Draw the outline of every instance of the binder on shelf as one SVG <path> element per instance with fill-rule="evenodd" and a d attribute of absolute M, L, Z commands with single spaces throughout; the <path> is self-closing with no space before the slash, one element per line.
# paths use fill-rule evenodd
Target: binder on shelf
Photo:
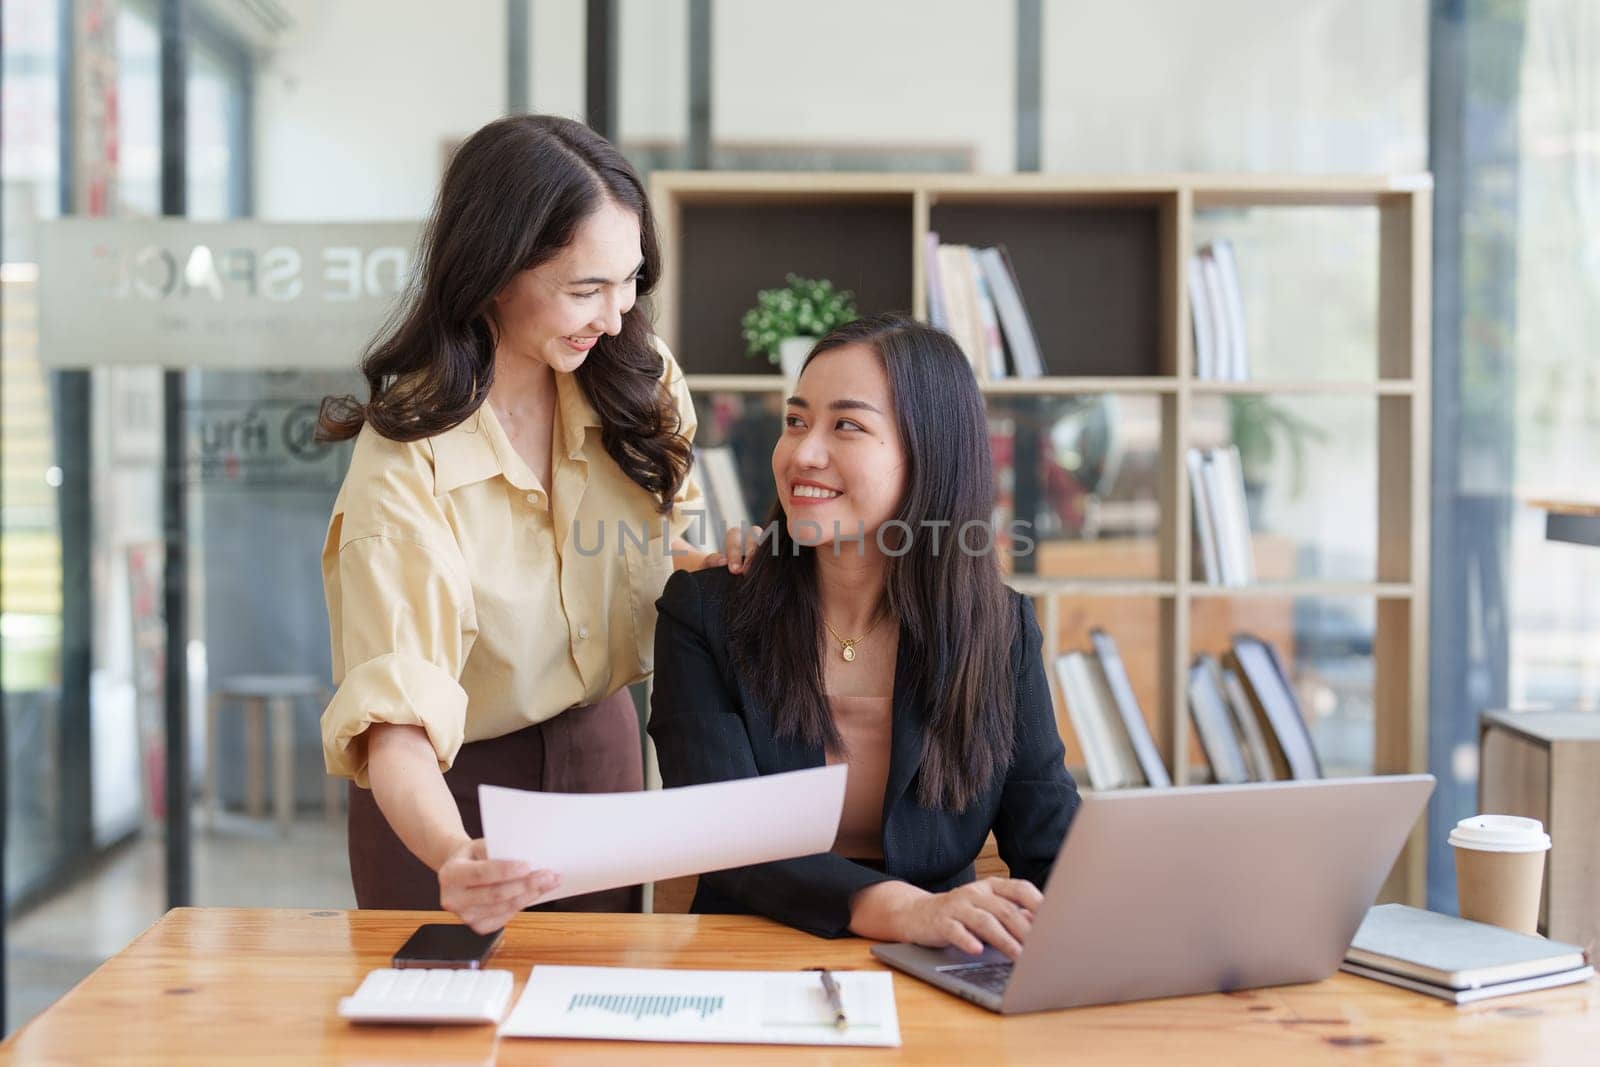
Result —
<path fill-rule="evenodd" d="M 1241 286 L 1233 246 L 1228 239 L 1217 239 L 1209 244 L 1210 254 L 1217 267 L 1222 307 L 1226 317 L 1228 342 L 1226 356 L 1219 352 L 1220 378 L 1231 381 L 1249 381 L 1250 369 Z"/>
<path fill-rule="evenodd" d="M 701 521 L 690 523 L 685 532 L 686 538 L 701 550 L 709 552 L 720 551 L 721 547 L 717 540 L 728 526 L 718 508 L 706 468 L 705 455 L 707 449 L 697 446 L 693 450 L 693 468 L 701 486 L 702 494 L 699 506 Z"/>
<path fill-rule="evenodd" d="M 1095 662 L 1082 651 L 1070 651 L 1058 657 L 1056 664 L 1057 676 L 1069 717 L 1083 753 L 1091 787 L 1097 790 L 1110 790 L 1144 783 L 1135 758 L 1125 735 L 1111 717 L 1115 713 L 1103 703 L 1104 680 L 1095 678 Z"/>
<path fill-rule="evenodd" d="M 1190 297 L 1191 318 L 1195 337 L 1195 374 L 1200 380 L 1249 381 L 1250 373 L 1246 323 L 1236 257 L 1231 241 L 1218 239 L 1208 243 L 1190 257 L 1187 272 L 1187 285 Z"/>
<path fill-rule="evenodd" d="M 1249 516 L 1246 502 L 1242 468 L 1237 448 L 1231 445 L 1225 448 L 1207 450 L 1202 453 L 1201 480 L 1205 488 L 1206 505 L 1205 512 L 1212 524 L 1212 540 L 1216 548 L 1220 584 L 1232 587 L 1245 586 L 1255 582 L 1255 574 Z"/>
<path fill-rule="evenodd" d="M 987 364 L 975 281 L 968 246 L 941 244 L 938 248 L 938 273 L 943 291 L 945 311 L 949 319 L 948 331 L 962 349 L 980 380 L 984 378 L 984 369 Z"/>
<path fill-rule="evenodd" d="M 943 285 L 938 252 L 939 246 L 939 234 L 931 231 L 925 235 L 924 258 L 929 323 L 937 329 L 949 330 L 949 317 L 945 302 L 946 297 Z"/>
<path fill-rule="evenodd" d="M 1144 786 L 1146 779 L 1128 733 L 1123 724 L 1101 663 L 1093 652 L 1085 652 L 1084 660 L 1089 678 L 1094 711 L 1103 727 L 1103 733 L 1110 746 L 1111 753 L 1120 782 L 1129 786 Z"/>
<path fill-rule="evenodd" d="M 1142 713 L 1115 640 L 1106 631 L 1096 628 L 1091 630 L 1091 642 L 1113 704 L 1120 718 L 1145 781 L 1154 787 L 1170 787 L 1172 782 Z"/>
<path fill-rule="evenodd" d="M 1214 505 L 1205 472 L 1204 452 L 1191 446 L 1186 452 L 1194 523 L 1204 579 L 1207 584 L 1221 584 L 1223 580 L 1217 537 L 1217 525 L 1213 515 Z"/>
<path fill-rule="evenodd" d="M 1037 336 L 1021 296 L 1020 287 L 1004 245 L 979 250 L 978 254 L 983 273 L 994 299 L 1015 376 L 1024 379 L 1033 379 L 1045 376 Z"/>
<path fill-rule="evenodd" d="M 1038 338 L 1024 303 L 1014 269 L 1004 246 L 978 248 L 956 244 L 940 244 L 937 233 L 929 232 L 924 245 L 929 322 L 952 334 L 981 380 L 1038 379 L 1046 374 Z"/>
<path fill-rule="evenodd" d="M 1276 778 L 1315 779 L 1322 777 L 1322 770 L 1309 732 L 1287 676 L 1273 646 L 1251 635 L 1238 635 L 1234 639 L 1228 665 L 1238 673 L 1258 720 L 1265 724 L 1263 729 Z"/>
<path fill-rule="evenodd" d="M 731 446 L 697 447 L 695 454 L 703 475 L 701 486 L 706 504 L 706 532 L 712 544 L 700 546 L 711 551 L 721 551 L 724 544 L 723 539 L 727 530 L 750 524 L 751 516 L 745 500 Z"/>
<path fill-rule="evenodd" d="M 1189 670 L 1188 695 L 1191 712 L 1203 750 L 1212 769 L 1214 781 L 1224 784 L 1247 783 L 1251 778 L 1222 694 L 1216 683 L 1212 656 L 1202 655 L 1196 657 Z"/>
<path fill-rule="evenodd" d="M 1230 667 L 1220 667 L 1222 690 L 1236 726 L 1254 781 L 1270 781 L 1276 778 L 1273 761 L 1261 726 L 1237 672 Z"/>
<path fill-rule="evenodd" d="M 981 328 L 982 348 L 985 358 L 980 379 L 1001 380 L 1006 377 L 1005 349 L 1001 334 L 1000 320 L 996 307 L 994 296 L 983 268 L 980 250 L 968 247 L 970 268 L 977 292 L 979 320 Z"/>
<path fill-rule="evenodd" d="M 1231 344 L 1229 333 L 1229 317 L 1224 303 L 1223 286 L 1220 274 L 1220 267 L 1207 247 L 1201 251 L 1199 258 L 1209 314 L 1213 327 L 1213 357 L 1208 367 L 1197 369 L 1201 378 L 1209 380 L 1220 380 L 1224 375 Z"/>
<path fill-rule="evenodd" d="M 1215 375 L 1217 343 L 1216 324 L 1212 314 L 1211 298 L 1207 286 L 1202 255 L 1197 253 L 1190 256 L 1187 265 L 1187 284 L 1194 337 L 1195 369 L 1196 376 L 1201 379 L 1209 379 Z"/>

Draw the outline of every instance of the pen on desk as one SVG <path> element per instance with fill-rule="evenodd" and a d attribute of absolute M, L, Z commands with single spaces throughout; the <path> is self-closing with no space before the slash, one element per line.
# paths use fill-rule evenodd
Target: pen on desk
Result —
<path fill-rule="evenodd" d="M 824 967 L 811 968 L 819 973 L 820 979 L 831 1008 L 834 1013 L 834 1026 L 841 1031 L 847 1027 L 847 1018 L 843 1007 L 840 987 L 829 971 Z"/>

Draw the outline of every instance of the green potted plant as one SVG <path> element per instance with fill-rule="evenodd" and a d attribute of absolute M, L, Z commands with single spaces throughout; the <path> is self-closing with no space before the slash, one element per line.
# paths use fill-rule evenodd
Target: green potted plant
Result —
<path fill-rule="evenodd" d="M 814 342 L 832 329 L 859 318 L 851 291 L 838 289 L 828 279 L 806 279 L 792 273 L 787 275 L 785 287 L 759 291 L 755 305 L 740 320 L 749 356 L 766 355 L 770 363 L 780 365 L 786 378 L 794 379 Z"/>

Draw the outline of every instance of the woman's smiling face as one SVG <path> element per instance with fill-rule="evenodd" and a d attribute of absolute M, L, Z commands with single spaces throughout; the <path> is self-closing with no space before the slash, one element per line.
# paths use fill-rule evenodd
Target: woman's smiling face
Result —
<path fill-rule="evenodd" d="M 559 372 L 575 372 L 601 336 L 616 336 L 621 330 L 623 317 L 636 303 L 638 273 L 643 266 L 639 217 L 608 199 L 579 225 L 571 243 L 544 264 L 519 272 L 494 299 L 494 315 L 502 349 L 511 354 L 542 362 Z"/>
<path fill-rule="evenodd" d="M 906 487 L 906 458 L 887 373 L 878 352 L 866 344 L 851 344 L 819 354 L 807 364 L 786 406 L 784 430 L 772 454 L 772 468 L 777 491 L 787 517 L 788 535 L 797 542 L 814 547 L 843 541 L 842 552 L 860 536 L 868 546 L 874 545 L 879 528 L 899 513 Z"/>

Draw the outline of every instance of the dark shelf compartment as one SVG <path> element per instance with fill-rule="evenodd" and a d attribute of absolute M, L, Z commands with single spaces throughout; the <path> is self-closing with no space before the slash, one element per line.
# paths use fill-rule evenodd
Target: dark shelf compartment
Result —
<path fill-rule="evenodd" d="M 852 292 L 862 314 L 912 310 L 913 201 L 909 195 L 865 200 L 814 200 L 802 203 L 685 203 L 681 210 L 679 329 L 675 354 L 687 374 L 778 374 L 764 359 L 747 357 L 739 323 L 761 289 L 783 286 L 787 274 L 827 279 Z"/>
<path fill-rule="evenodd" d="M 1161 301 L 1161 207 L 1157 204 L 982 203 L 958 202 L 933 205 L 929 224 L 943 243 L 1006 247 L 1037 334 L 1047 374 L 1054 376 L 1158 376 L 1167 372 L 1160 359 L 1161 323 L 1166 312 Z"/>

